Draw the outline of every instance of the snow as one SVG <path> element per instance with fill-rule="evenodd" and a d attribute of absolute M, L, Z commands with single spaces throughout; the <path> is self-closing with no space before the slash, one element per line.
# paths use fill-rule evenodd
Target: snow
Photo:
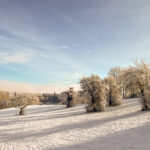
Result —
<path fill-rule="evenodd" d="M 17 110 L 14 108 L 0 110 L 0 150 L 50 150 L 48 149 L 57 150 L 111 150 L 149 150 L 150 144 L 150 133 L 149 135 L 150 127 L 150 112 L 141 112 L 139 103 L 137 99 L 125 99 L 122 106 L 112 107 L 107 108 L 106 112 L 87 114 L 85 110 L 85 105 L 79 105 L 73 108 L 68 109 L 61 105 L 51 105 L 29 106 L 27 108 L 27 116 L 17 116 Z"/>

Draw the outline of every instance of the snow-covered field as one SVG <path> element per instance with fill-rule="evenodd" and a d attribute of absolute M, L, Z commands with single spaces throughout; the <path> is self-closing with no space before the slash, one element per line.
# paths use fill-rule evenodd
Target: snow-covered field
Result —
<path fill-rule="evenodd" d="M 124 101 L 122 106 L 108 108 L 106 112 L 89 114 L 85 113 L 84 105 L 79 105 L 73 108 L 67 109 L 66 110 L 65 106 L 53 105 L 29 106 L 27 109 L 27 116 L 16 116 L 15 114 L 17 113 L 16 109 L 11 108 L 11 109 L 0 110 L 0 150 L 47 150 L 51 149 L 56 150 L 117 150 L 150 150 L 150 112 L 141 112 L 139 103 L 137 99 L 124 100 Z"/>

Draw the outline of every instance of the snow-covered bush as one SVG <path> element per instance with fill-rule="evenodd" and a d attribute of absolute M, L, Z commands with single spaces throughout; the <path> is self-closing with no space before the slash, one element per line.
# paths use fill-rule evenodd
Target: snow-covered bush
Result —
<path fill-rule="evenodd" d="M 106 106 L 106 99 L 105 88 L 103 84 L 102 85 L 102 80 L 97 75 L 93 75 L 89 77 L 84 77 L 80 80 L 80 84 L 81 88 L 89 100 L 89 104 L 86 108 L 88 113 L 89 112 L 97 112 L 104 111 Z"/>

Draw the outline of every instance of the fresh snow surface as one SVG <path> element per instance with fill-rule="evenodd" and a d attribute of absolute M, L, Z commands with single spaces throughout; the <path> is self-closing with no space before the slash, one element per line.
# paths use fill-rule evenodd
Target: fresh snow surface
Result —
<path fill-rule="evenodd" d="M 66 109 L 65 106 L 57 105 L 52 105 L 30 106 L 27 107 L 27 116 L 17 116 L 17 110 L 14 108 L 0 110 L 0 150 L 50 150 L 48 149 L 57 150 L 150 150 L 150 112 L 141 112 L 139 103 L 137 99 L 124 99 L 122 106 L 110 107 L 104 112 L 87 114 L 85 110 L 85 105 L 79 105 L 73 108 Z"/>

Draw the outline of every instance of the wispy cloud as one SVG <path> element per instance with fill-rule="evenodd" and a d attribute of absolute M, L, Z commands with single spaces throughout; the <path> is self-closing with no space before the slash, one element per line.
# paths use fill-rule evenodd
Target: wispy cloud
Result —
<path fill-rule="evenodd" d="M 48 63 L 52 62 L 53 61 L 54 61 L 60 64 L 64 64 L 69 65 L 72 69 L 80 67 L 74 62 L 73 56 L 72 58 L 72 54 L 71 56 L 70 53 L 62 51 L 58 47 L 53 49 L 52 47 L 53 50 L 49 50 L 48 48 L 42 50 L 44 50 L 44 53 L 40 51 L 34 51 L 34 52 L 38 58 Z M 65 47 L 67 48 L 67 44 Z"/>
<path fill-rule="evenodd" d="M 29 62 L 32 56 L 32 54 L 31 53 L 19 52 L 11 53 L 10 51 L 9 53 L 5 52 L 1 52 L 0 55 L 0 63 L 24 63 Z"/>
<path fill-rule="evenodd" d="M 54 12 L 64 19 L 69 23 L 78 28 L 78 29 L 82 29 L 82 27 L 71 18 L 62 12 L 58 11 L 59 10 L 54 10 Z"/>
<path fill-rule="evenodd" d="M 60 48 L 65 49 L 67 49 L 71 47 L 68 45 L 61 45 Z"/>

